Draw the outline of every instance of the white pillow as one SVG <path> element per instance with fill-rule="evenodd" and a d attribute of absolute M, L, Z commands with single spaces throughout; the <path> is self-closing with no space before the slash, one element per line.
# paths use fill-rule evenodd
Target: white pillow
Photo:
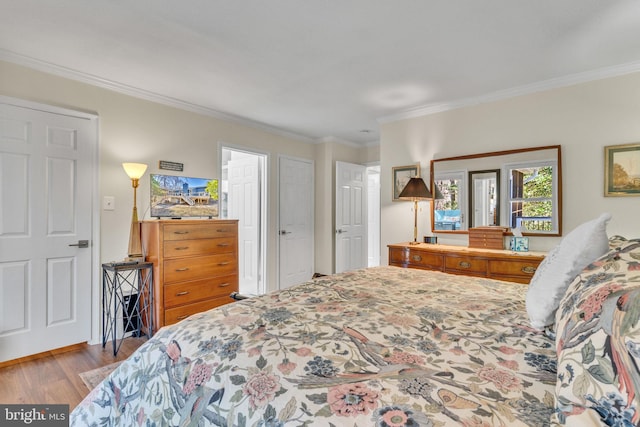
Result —
<path fill-rule="evenodd" d="M 566 290 L 575 277 L 588 265 L 609 250 L 609 246 L 606 231 L 606 224 L 611 218 L 611 214 L 605 213 L 596 219 L 582 224 L 573 230 L 563 238 L 559 245 L 549 252 L 536 271 L 529 285 L 526 298 L 526 307 L 532 327 L 541 330 L 554 323 L 555 313 Z"/>

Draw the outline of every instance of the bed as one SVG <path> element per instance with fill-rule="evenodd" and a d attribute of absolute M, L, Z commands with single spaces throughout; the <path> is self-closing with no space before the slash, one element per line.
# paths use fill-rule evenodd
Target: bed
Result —
<path fill-rule="evenodd" d="M 137 425 L 200 426 L 379 426 L 383 427 L 434 426 L 640 426 L 640 240 L 607 235 L 606 226 L 612 215 L 604 214 L 573 229 L 542 261 L 528 286 L 487 279 L 395 267 L 378 267 L 318 278 L 293 288 L 234 303 L 196 315 L 156 333 L 86 397 L 71 414 L 71 426 Z"/>
<path fill-rule="evenodd" d="M 193 316 L 177 324 L 161 329 L 87 396 L 71 414 L 71 425 L 292 426 L 324 425 L 329 426 L 546 426 L 555 410 L 556 364 L 556 343 L 546 334 L 530 326 L 524 304 L 528 286 L 479 278 L 386 266 L 318 278 L 293 288 L 237 302 Z"/>

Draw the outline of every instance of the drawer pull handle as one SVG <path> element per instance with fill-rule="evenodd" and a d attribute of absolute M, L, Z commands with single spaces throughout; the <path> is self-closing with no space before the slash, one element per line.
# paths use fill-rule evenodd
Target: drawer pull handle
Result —
<path fill-rule="evenodd" d="M 226 231 L 225 229 L 218 229 L 216 230 L 218 233 L 222 233 Z"/>
<path fill-rule="evenodd" d="M 188 271 L 189 269 L 188 267 L 185 267 L 181 268 L 174 270 L 177 272 L 181 272 Z"/>
<path fill-rule="evenodd" d="M 189 316 L 187 315 L 181 315 L 183 316 L 179 316 L 175 319 L 178 320 L 182 320 L 187 318 Z"/>
<path fill-rule="evenodd" d="M 221 287 L 226 287 L 231 285 L 231 283 L 227 282 L 226 283 L 222 283 L 217 286 Z"/>
<path fill-rule="evenodd" d="M 526 266 L 522 268 L 521 271 L 528 274 L 533 274 L 536 272 L 536 268 L 531 266 Z"/>
<path fill-rule="evenodd" d="M 227 243 L 220 243 L 216 246 L 222 247 L 226 247 L 230 245 Z"/>
<path fill-rule="evenodd" d="M 466 269 L 471 267 L 471 263 L 470 263 L 466 261 L 462 261 L 458 263 L 459 267 L 464 268 Z"/>
<path fill-rule="evenodd" d="M 226 261 L 225 262 L 221 262 L 217 264 L 220 266 L 225 266 L 230 264 L 230 262 Z"/>
<path fill-rule="evenodd" d="M 182 296 L 186 295 L 190 293 L 189 291 L 182 291 L 177 293 L 176 292 L 176 296 Z"/>
<path fill-rule="evenodd" d="M 187 246 L 183 247 L 176 247 L 175 250 L 186 250 L 190 248 Z"/>
<path fill-rule="evenodd" d="M 422 261 L 422 257 L 419 255 L 412 255 L 412 260 L 417 262 Z"/>
<path fill-rule="evenodd" d="M 176 231 L 173 233 L 181 235 L 187 234 L 190 232 L 185 230 L 179 230 L 181 231 Z"/>

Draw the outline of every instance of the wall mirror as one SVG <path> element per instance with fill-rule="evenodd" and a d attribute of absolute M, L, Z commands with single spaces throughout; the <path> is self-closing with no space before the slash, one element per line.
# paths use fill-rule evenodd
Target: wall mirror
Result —
<path fill-rule="evenodd" d="M 466 155 L 432 160 L 430 164 L 430 178 L 432 194 L 437 194 L 432 204 L 431 224 L 433 232 L 444 233 L 467 233 L 470 227 L 497 225 L 511 228 L 519 228 L 524 235 L 560 236 L 562 231 L 562 194 L 561 149 L 559 145 L 555 145 Z"/>

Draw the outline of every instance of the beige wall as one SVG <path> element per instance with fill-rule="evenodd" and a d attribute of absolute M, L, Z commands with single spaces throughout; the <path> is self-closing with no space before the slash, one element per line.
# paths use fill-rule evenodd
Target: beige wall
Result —
<path fill-rule="evenodd" d="M 277 249 L 277 160 L 279 154 L 316 161 L 316 196 L 318 212 L 315 217 L 322 221 L 316 225 L 316 256 L 322 264 L 325 259 L 332 259 L 332 245 L 326 245 L 326 238 L 333 235 L 328 218 L 332 218 L 332 212 L 328 212 L 325 201 L 332 199 L 333 189 L 325 182 L 333 176 L 326 176 L 332 169 L 322 161 L 365 161 L 375 150 L 346 148 L 330 143 L 313 144 L 235 123 L 167 106 L 5 62 L 0 61 L 0 94 L 46 104 L 97 114 L 99 118 L 99 142 L 100 168 L 99 201 L 104 196 L 115 196 L 115 211 L 100 211 L 100 261 L 121 260 L 126 255 L 133 197 L 131 185 L 121 166 L 122 162 L 140 162 L 149 164 L 149 170 L 141 180 L 138 195 L 139 217 L 148 219 L 149 197 L 149 173 L 159 172 L 158 161 L 163 160 L 184 163 L 184 175 L 219 178 L 219 142 L 255 150 L 269 154 L 267 285 L 270 290 L 277 287 L 276 253 Z M 315 155 L 330 152 L 318 162 Z"/>
<path fill-rule="evenodd" d="M 619 234 L 629 237 L 640 237 L 637 218 L 640 213 L 640 197 L 604 197 L 604 146 L 640 142 L 640 73 L 626 75 L 459 109 L 440 113 L 382 124 L 380 149 L 381 169 L 381 228 L 382 264 L 386 264 L 388 257 L 387 244 L 411 240 L 413 231 L 413 214 L 409 203 L 391 202 L 391 167 L 420 162 L 423 176 L 429 176 L 429 159 L 524 147 L 561 144 L 563 160 L 563 229 L 565 234 L 584 221 L 597 217 L 602 212 L 611 212 L 614 216 L 608 227 L 609 234 Z M 548 250 L 558 243 L 561 238 L 545 237 L 530 240 L 531 250 Z M 424 203 L 423 211 L 419 215 L 419 236 L 430 233 L 430 214 L 428 204 Z M 467 245 L 466 236 L 453 237 L 441 235 L 439 242 Z"/>

